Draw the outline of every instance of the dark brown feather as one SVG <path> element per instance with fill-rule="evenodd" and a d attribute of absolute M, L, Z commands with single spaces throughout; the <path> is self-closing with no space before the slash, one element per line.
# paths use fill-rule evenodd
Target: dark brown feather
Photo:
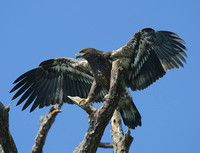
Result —
<path fill-rule="evenodd" d="M 31 111 L 33 111 L 38 105 L 40 109 L 45 106 L 49 106 L 51 104 L 66 102 L 70 104 L 74 103 L 66 96 L 79 96 L 85 98 L 87 98 L 93 79 L 92 73 L 89 66 L 86 61 L 82 60 L 78 60 L 67 58 L 57 58 L 53 59 L 47 60 L 41 63 L 38 68 L 29 71 L 25 73 L 19 77 L 13 83 L 16 84 L 10 92 L 14 92 L 14 91 L 18 90 L 14 96 L 13 95 L 13 100 L 17 98 L 18 96 L 22 95 L 17 104 L 18 105 L 26 100 L 23 110 L 27 108 L 32 102 L 33 104 Z M 103 101 L 104 95 L 101 95 L 97 100 Z M 96 97 L 95 100 L 96 102 Z"/>

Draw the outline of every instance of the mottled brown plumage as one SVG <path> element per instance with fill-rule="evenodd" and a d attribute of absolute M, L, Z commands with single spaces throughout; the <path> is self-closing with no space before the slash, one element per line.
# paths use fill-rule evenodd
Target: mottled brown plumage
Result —
<path fill-rule="evenodd" d="M 95 98 L 102 89 L 103 88 L 107 90 L 108 92 L 110 85 L 110 77 L 112 65 L 112 61 L 108 60 L 110 59 L 106 57 L 106 53 L 108 52 L 103 52 L 95 49 L 93 48 L 84 48 L 86 49 L 82 49 L 77 55 L 76 53 L 76 58 L 83 58 L 88 61 L 88 63 L 91 69 L 94 79 L 92 86 L 89 93 L 88 98 L 91 100 L 89 101 L 94 101 Z"/>

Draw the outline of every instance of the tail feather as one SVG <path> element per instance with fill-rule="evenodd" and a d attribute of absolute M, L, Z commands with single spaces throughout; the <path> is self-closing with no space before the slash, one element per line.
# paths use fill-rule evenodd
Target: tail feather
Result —
<path fill-rule="evenodd" d="M 132 98 L 127 98 L 129 99 L 121 99 L 119 103 L 119 110 L 122 117 L 123 121 L 125 125 L 132 129 L 135 129 L 135 127 L 140 126 L 142 125 L 141 120 L 141 116 L 134 103 L 133 102 Z"/>

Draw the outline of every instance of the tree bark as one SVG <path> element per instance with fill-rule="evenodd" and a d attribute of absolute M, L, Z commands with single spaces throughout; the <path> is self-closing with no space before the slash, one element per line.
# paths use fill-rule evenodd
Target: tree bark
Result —
<path fill-rule="evenodd" d="M 5 153 L 16 153 L 18 152 L 14 141 L 9 130 L 9 108 L 10 110 L 9 106 L 5 107 L 0 101 L 0 143 L 2 148 Z"/>
<path fill-rule="evenodd" d="M 128 153 L 129 151 L 130 146 L 133 140 L 133 138 L 130 134 L 130 132 L 129 128 L 125 135 L 123 133 L 121 121 L 121 117 L 120 112 L 116 109 L 111 120 L 111 132 L 112 142 L 113 140 L 114 153 Z"/>

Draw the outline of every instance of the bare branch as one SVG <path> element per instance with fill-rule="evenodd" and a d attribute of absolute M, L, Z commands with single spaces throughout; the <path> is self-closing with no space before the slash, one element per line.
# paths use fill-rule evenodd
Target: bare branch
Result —
<path fill-rule="evenodd" d="M 116 153 L 118 150 L 118 144 L 122 139 L 124 134 L 123 133 L 121 121 L 121 117 L 120 112 L 116 109 L 111 120 L 111 132 L 112 142 L 113 140 L 114 153 Z"/>
<path fill-rule="evenodd" d="M 77 96 L 76 97 L 68 96 L 68 98 L 70 98 L 74 103 L 75 104 L 82 108 L 84 110 L 89 114 L 91 114 L 93 112 L 97 111 L 97 109 L 88 103 L 81 103 L 82 98 L 81 98 Z"/>
<path fill-rule="evenodd" d="M 10 108 L 9 107 L 10 105 L 6 107 L 0 102 L 0 143 L 5 153 L 16 153 L 18 152 L 14 141 L 9 130 L 9 112 Z"/>
<path fill-rule="evenodd" d="M 61 112 L 60 107 L 61 109 L 62 104 L 58 105 L 58 104 L 54 105 L 53 105 L 50 110 L 46 115 L 42 117 L 39 130 L 38 131 L 37 135 L 35 139 L 34 145 L 33 145 L 31 153 L 42 153 L 43 148 L 46 138 L 47 134 L 51 127 L 54 122 L 57 115 L 57 114 Z"/>
<path fill-rule="evenodd" d="M 100 142 L 99 145 L 100 148 L 113 148 L 113 144 L 109 143 L 104 143 Z"/>
<path fill-rule="evenodd" d="M 130 146 L 133 140 L 133 138 L 130 134 L 130 130 L 129 128 L 123 137 L 123 139 L 121 141 L 118 146 L 120 146 L 120 150 L 119 148 L 120 151 L 117 153 L 125 152 L 123 153 L 128 153 L 129 151 Z"/>
<path fill-rule="evenodd" d="M 111 122 L 111 133 L 114 149 L 114 153 L 122 153 L 120 152 L 128 153 L 129 151 L 130 146 L 133 140 L 133 138 L 134 137 L 130 136 L 130 132 L 129 128 L 127 132 L 124 136 L 122 128 L 120 112 L 116 109 L 113 115 Z"/>

